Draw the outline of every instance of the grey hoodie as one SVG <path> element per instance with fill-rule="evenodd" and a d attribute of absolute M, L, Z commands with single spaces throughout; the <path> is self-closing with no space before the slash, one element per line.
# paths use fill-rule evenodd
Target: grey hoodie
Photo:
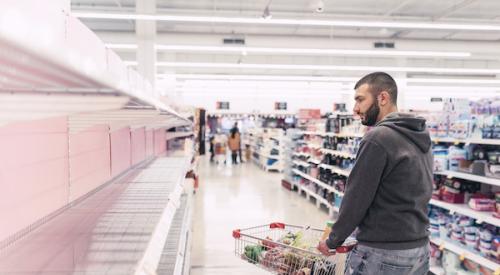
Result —
<path fill-rule="evenodd" d="M 337 247 L 358 227 L 357 239 L 360 244 L 376 248 L 395 250 L 410 249 L 420 247 L 428 243 L 428 228 L 427 205 L 431 197 L 433 176 L 432 172 L 433 158 L 431 147 L 431 141 L 423 119 L 412 115 L 399 113 L 392 113 L 387 116 L 365 135 L 361 143 L 354 167 L 348 179 L 338 218 L 327 241 L 327 245 L 331 248 Z"/>

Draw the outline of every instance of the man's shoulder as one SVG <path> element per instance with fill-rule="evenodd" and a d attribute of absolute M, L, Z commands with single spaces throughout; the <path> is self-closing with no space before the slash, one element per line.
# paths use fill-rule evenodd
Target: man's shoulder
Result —
<path fill-rule="evenodd" d="M 370 142 L 375 143 L 381 145 L 385 143 L 389 140 L 397 136 L 394 130 L 384 126 L 377 126 L 372 128 L 364 135 L 363 140 L 366 142 Z"/>

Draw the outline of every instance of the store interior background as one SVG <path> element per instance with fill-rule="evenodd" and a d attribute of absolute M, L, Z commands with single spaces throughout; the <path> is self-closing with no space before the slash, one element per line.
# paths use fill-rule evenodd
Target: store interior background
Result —
<path fill-rule="evenodd" d="M 313 223 L 322 225 L 335 206 L 307 190 L 290 193 L 279 184 L 288 176 L 268 172 L 249 162 L 238 167 L 230 165 L 215 168 L 206 158 L 199 158 L 201 189 L 193 198 L 198 215 L 193 221 L 187 195 L 193 193 L 180 188 L 195 182 L 193 154 L 183 158 L 164 154 L 175 153 L 208 129 L 195 129 L 188 117 L 200 122 L 198 110 L 205 109 L 208 123 L 212 119 L 223 124 L 224 133 L 238 121 L 247 147 L 260 138 L 268 154 L 282 136 L 281 128 L 247 133 L 264 120 L 289 119 L 300 114 L 301 110 L 319 110 L 322 115 L 336 111 L 351 113 L 353 107 L 354 84 L 366 73 L 383 70 L 395 77 L 399 88 L 398 106 L 403 111 L 442 112 L 447 98 L 462 98 L 472 101 L 493 99 L 500 95 L 500 0 L 70 0 L 30 1 L 30 0 L 0 0 L 0 273 L 52 274 L 53 270 L 86 271 L 87 249 L 94 243 L 80 239 L 80 232 L 90 239 L 107 233 L 93 231 L 91 222 L 74 231 L 68 221 L 58 223 L 53 217 L 78 217 L 68 209 L 94 192 L 109 191 L 106 184 L 152 160 L 160 160 L 173 172 L 161 179 L 178 188 L 164 191 L 175 193 L 185 201 L 180 212 L 170 204 L 172 200 L 161 202 L 172 212 L 172 224 L 190 232 L 190 226 L 207 229 L 193 238 L 204 242 L 203 249 L 193 249 L 193 274 L 256 274 L 253 266 L 234 256 L 234 242 L 229 233 L 235 227 L 281 216 L 300 223 L 304 215 Z M 434 202 L 438 207 L 481 218 L 498 230 L 499 220 L 488 213 L 473 211 L 466 205 L 450 206 L 441 201 Z M 105 263 L 117 268 L 116 275 L 136 268 L 137 259 L 130 256 L 130 267 L 111 261 L 112 256 L 122 256 L 121 247 L 110 249 L 93 263 Z M 493 255 L 465 252 L 467 258 L 500 273 L 500 262 Z M 299 132 L 298 135 L 307 142 L 313 142 L 317 152 L 323 149 L 323 134 Z M 298 151 L 279 157 L 295 168 L 308 165 Z M 231 194 L 250 205 L 259 200 L 260 206 L 244 210 L 252 214 L 252 220 L 234 210 L 240 202 L 230 198 Z M 117 230 L 137 229 L 145 225 L 140 221 L 119 220 Z M 481 177 L 483 189 L 498 191 L 499 178 Z M 319 182 L 304 170 L 296 171 L 292 178 L 298 182 Z M 459 257 L 465 248 L 446 244 L 445 251 L 452 251 L 456 257 L 453 268 L 460 268 Z M 498 139 L 480 140 L 489 152 L 497 152 Z M 451 145 L 467 146 L 470 142 L 444 140 L 444 152 Z M 60 236 L 68 236 L 69 244 L 60 249 Z M 286 103 L 286 110 L 277 110 L 276 103 Z M 229 109 L 220 109 L 220 102 L 229 102 Z M 26 246 L 13 252 L 15 242 Z M 261 167 L 269 163 L 269 158 L 257 162 Z M 298 193 L 305 191 L 307 200 L 299 199 Z M 145 202 L 154 202 L 159 197 L 149 196 Z M 489 120 L 496 130 L 498 119 Z M 442 269 L 433 269 L 435 274 L 444 274 Z M 32 246 L 31 239 L 44 241 Z M 148 239 L 136 246 L 147 247 Z M 326 205 L 330 212 L 316 209 Z M 100 229 L 105 231 L 114 223 L 107 224 Z M 217 208 L 226 209 L 222 218 Z M 316 196 L 316 206 L 308 200 Z M 285 170 L 285 164 L 280 164 L 278 171 Z M 184 174 L 191 174 L 184 185 Z M 50 231 L 66 232 L 57 236 Z M 14 253 L 1 253 L 4 248 Z M 97 221 L 97 214 L 89 220 Z M 34 261 L 23 261 L 30 256 Z M 189 253 L 182 260 L 190 259 Z"/>
<path fill-rule="evenodd" d="M 349 1 L 345 0 L 269 1 L 146 1 L 87 1 L 71 1 L 71 10 L 80 13 L 79 18 L 127 62 L 132 64 L 174 102 L 203 107 L 213 113 L 217 101 L 230 101 L 232 112 L 274 112 L 274 102 L 287 100 L 289 112 L 295 112 L 301 108 L 320 108 L 323 112 L 331 111 L 333 102 L 352 102 L 353 85 L 364 73 L 389 67 L 422 67 L 431 69 L 415 71 L 393 68 L 390 72 L 398 81 L 400 89 L 400 108 L 428 110 L 434 108 L 439 109 L 439 104 L 430 103 L 429 97 L 488 97 L 497 93 L 499 83 L 495 81 L 498 71 L 486 69 L 499 67 L 498 29 L 478 30 L 469 25 L 497 25 L 499 3 L 493 0 L 473 1 L 454 0 L 450 1 Z M 155 13 L 182 16 L 233 18 L 263 18 L 268 12 L 272 16 L 268 21 L 283 19 L 336 21 L 330 26 L 305 25 L 255 24 L 167 21 L 143 21 L 87 18 L 91 13 L 150 14 Z M 447 28 L 399 27 L 397 23 L 416 22 L 415 25 L 436 23 L 466 25 Z M 381 27 L 375 23 L 373 27 L 356 26 L 356 22 L 396 22 L 395 27 Z M 337 65 L 339 69 L 300 69 L 292 67 L 302 65 L 324 66 Z M 353 52 L 324 53 L 321 49 L 353 50 Z M 336 26 L 337 21 L 357 21 L 351 26 Z M 244 64 L 257 64 L 257 69 L 243 68 Z M 463 83 L 456 79 L 476 79 L 471 83 Z M 273 65 L 284 65 L 287 69 L 269 68 Z M 389 52 L 412 51 L 394 56 Z M 224 39 L 243 44 L 224 44 Z M 375 43 L 381 43 L 383 48 L 375 48 Z M 446 72 L 446 67 L 458 72 Z M 371 67 L 362 71 L 359 66 Z M 156 55 L 151 51 L 156 45 Z M 223 62 L 229 68 L 220 67 Z M 272 48 L 254 50 L 250 48 Z M 485 69 L 478 73 L 475 69 Z"/>

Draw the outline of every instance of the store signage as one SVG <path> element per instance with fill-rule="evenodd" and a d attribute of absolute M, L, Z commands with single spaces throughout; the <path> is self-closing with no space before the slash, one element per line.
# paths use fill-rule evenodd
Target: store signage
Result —
<path fill-rule="evenodd" d="M 321 118 L 321 114 L 320 109 L 299 109 L 298 116 L 299 119 L 319 119 Z"/>
<path fill-rule="evenodd" d="M 287 110 L 287 102 L 275 102 L 275 110 Z"/>
<path fill-rule="evenodd" d="M 441 102 L 444 100 L 440 97 L 432 97 L 431 100 L 431 102 Z"/>
<path fill-rule="evenodd" d="M 230 105 L 229 102 L 225 102 L 225 101 L 223 102 L 216 102 L 216 109 L 219 110 L 228 110 L 230 109 Z"/>
<path fill-rule="evenodd" d="M 338 112 L 346 112 L 346 104 L 344 103 L 334 103 L 333 110 L 333 111 Z"/>

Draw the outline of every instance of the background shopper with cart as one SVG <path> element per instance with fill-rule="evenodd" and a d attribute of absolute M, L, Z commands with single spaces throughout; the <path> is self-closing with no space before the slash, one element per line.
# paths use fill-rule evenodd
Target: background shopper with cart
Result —
<path fill-rule="evenodd" d="M 227 163 L 226 162 L 226 150 L 228 139 L 226 135 L 222 133 L 220 129 L 217 129 L 217 131 L 214 137 L 213 144 L 214 142 L 215 160 L 218 165 Z"/>
<path fill-rule="evenodd" d="M 357 228 L 358 245 L 351 254 L 345 274 L 407 274 L 418 275 L 427 274 L 429 267 L 429 250 L 427 205 L 431 197 L 432 189 L 432 159 L 431 140 L 427 131 L 424 119 L 406 114 L 398 113 L 397 104 L 397 86 L 393 78 L 386 73 L 378 72 L 368 75 L 359 80 L 355 86 L 356 90 L 354 112 L 359 115 L 364 125 L 375 126 L 363 138 L 357 157 L 356 163 L 349 177 L 338 218 L 327 240 L 319 243 L 318 249 L 324 254 L 341 245 L 348 236 Z"/>

